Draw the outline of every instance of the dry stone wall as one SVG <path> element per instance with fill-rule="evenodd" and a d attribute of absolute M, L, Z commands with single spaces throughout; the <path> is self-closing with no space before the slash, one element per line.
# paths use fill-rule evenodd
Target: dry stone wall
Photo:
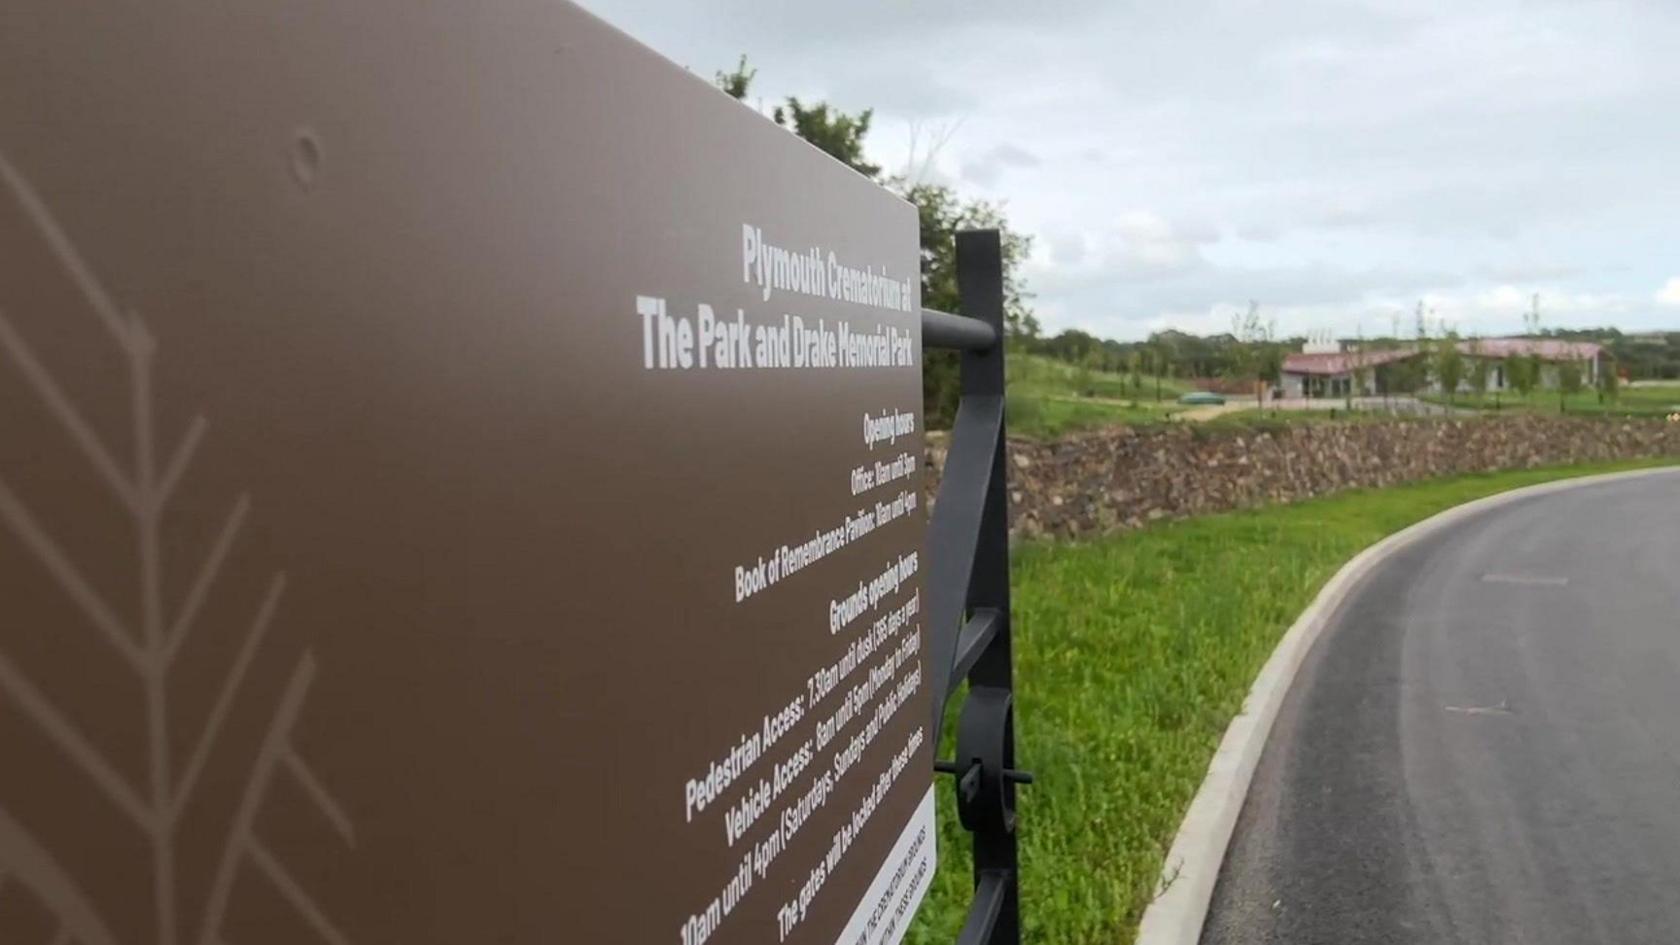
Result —
<path fill-rule="evenodd" d="M 1657 421 L 1524 417 L 1278 425 L 1270 429 L 1204 428 L 1188 425 L 1148 428 L 1117 428 L 1049 441 L 1010 439 L 1011 527 L 1018 536 L 1085 537 L 1149 522 L 1314 497 L 1350 488 L 1384 486 L 1446 475 L 1680 454 L 1680 424 Z M 930 490 L 935 495 L 947 440 L 931 435 L 927 456 Z"/>

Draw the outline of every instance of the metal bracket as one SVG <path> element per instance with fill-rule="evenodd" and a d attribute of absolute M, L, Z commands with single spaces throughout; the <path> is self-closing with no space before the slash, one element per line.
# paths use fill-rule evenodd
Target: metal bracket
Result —
<path fill-rule="evenodd" d="M 935 762 L 935 771 L 958 775 L 955 789 L 960 822 L 970 832 L 994 831 L 1013 832 L 1016 824 L 1016 785 L 1033 783 L 1032 774 L 1014 767 L 1012 694 L 1006 689 L 980 686 L 969 690 L 959 721 L 956 759 Z"/>

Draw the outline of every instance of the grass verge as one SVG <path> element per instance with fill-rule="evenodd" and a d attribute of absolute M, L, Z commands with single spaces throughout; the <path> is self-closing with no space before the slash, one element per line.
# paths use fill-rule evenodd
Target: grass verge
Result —
<path fill-rule="evenodd" d="M 1043 356 L 1022 354 L 1009 356 L 1007 378 L 1011 432 L 1022 435 L 1049 438 L 1076 431 L 1128 424 L 1163 422 L 1170 414 L 1183 409 L 1175 400 L 1184 390 L 1172 381 L 1161 381 L 1158 391 L 1156 379 L 1148 377 L 1133 378 L 1128 375 L 1084 368 Z"/>
<path fill-rule="evenodd" d="M 1041 439 L 1052 439 L 1070 433 L 1123 425 L 1152 425 L 1166 422 L 1183 409 L 1176 404 L 1158 405 L 1147 402 L 1123 402 L 1059 396 L 1022 394 L 1012 391 L 1007 399 L 1011 433 Z"/>
<path fill-rule="evenodd" d="M 1276 642 L 1330 576 L 1361 549 L 1416 521 L 1466 501 L 1525 485 L 1594 473 L 1670 464 L 1666 460 L 1528 470 L 1436 480 L 1378 491 L 1354 491 L 1308 502 L 1186 520 L 1083 543 L 1030 544 L 1018 549 L 1013 570 L 1019 759 L 1039 780 L 1021 791 L 1024 940 L 1040 945 L 1105 945 L 1131 941 L 1177 827 L 1226 726 Z M 955 940 L 970 900 L 969 845 L 956 820 L 947 779 L 940 778 L 940 864 L 932 890 L 907 939 L 915 945 L 948 945 Z"/>

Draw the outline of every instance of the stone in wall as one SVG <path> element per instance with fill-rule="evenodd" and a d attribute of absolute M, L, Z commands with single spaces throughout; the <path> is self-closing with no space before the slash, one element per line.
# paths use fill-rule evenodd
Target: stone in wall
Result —
<path fill-rule="evenodd" d="M 1046 442 L 1011 437 L 1009 472 L 1012 532 L 1021 537 L 1086 537 L 1156 521 L 1308 498 L 1351 488 L 1385 486 L 1447 475 L 1680 454 L 1680 424 L 1652 421 L 1525 416 L 1512 418 L 1402 419 L 1354 423 L 1299 423 L 1252 429 L 1177 426 L 1109 429 Z M 947 440 L 931 435 L 927 455 L 929 493 L 936 496 Z"/>

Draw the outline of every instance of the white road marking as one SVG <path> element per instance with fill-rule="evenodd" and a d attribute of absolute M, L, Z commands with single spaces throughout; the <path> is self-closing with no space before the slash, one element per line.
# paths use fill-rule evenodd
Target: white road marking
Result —
<path fill-rule="evenodd" d="M 1481 576 L 1482 583 L 1490 583 L 1509 584 L 1523 586 L 1564 586 L 1568 584 L 1568 578 L 1564 577 L 1515 574 L 1502 574 L 1488 573 Z"/>
<path fill-rule="evenodd" d="M 1490 706 L 1458 706 L 1448 705 L 1443 707 L 1445 711 L 1469 715 L 1508 715 L 1513 714 L 1506 699 L 1497 704 Z"/>

